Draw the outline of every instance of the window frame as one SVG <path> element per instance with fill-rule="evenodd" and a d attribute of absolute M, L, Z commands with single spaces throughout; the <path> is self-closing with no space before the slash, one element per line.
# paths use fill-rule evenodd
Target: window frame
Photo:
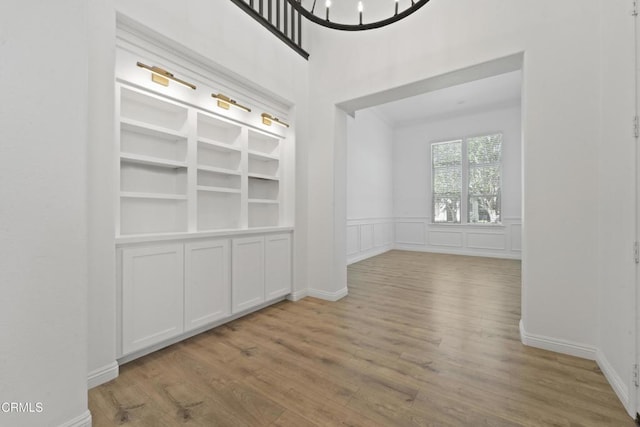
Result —
<path fill-rule="evenodd" d="M 460 226 L 485 227 L 504 227 L 502 210 L 503 202 L 503 185 L 505 140 L 503 131 L 495 131 L 470 134 L 464 136 L 434 140 L 429 142 L 429 163 L 431 171 L 430 176 L 430 225 L 451 227 Z M 471 223 L 468 218 L 469 210 L 469 173 L 470 167 L 468 157 L 468 139 L 485 137 L 493 135 L 501 135 L 501 142 L 500 161 L 492 164 L 499 166 L 500 191 L 499 198 L 500 202 L 500 221 L 495 223 L 483 222 Z M 460 222 L 436 222 L 434 211 L 434 185 L 433 146 L 439 144 L 459 142 L 461 142 L 461 180 L 460 203 Z"/>

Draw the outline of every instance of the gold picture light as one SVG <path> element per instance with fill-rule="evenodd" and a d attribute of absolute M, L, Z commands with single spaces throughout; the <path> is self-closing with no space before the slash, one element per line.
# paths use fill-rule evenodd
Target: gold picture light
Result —
<path fill-rule="evenodd" d="M 222 94 L 218 93 L 219 94 L 212 94 L 211 96 L 216 99 L 217 99 L 217 103 L 218 107 L 228 110 L 232 106 L 242 110 L 246 112 L 251 112 L 251 109 L 243 105 L 239 104 L 234 100 Z"/>
<path fill-rule="evenodd" d="M 286 123 L 275 117 L 271 116 L 271 115 L 266 113 L 262 113 L 261 118 L 262 116 L 262 123 L 268 126 L 271 126 L 273 122 L 274 123 L 284 127 L 289 128 L 289 124 Z"/>
<path fill-rule="evenodd" d="M 152 81 L 156 83 L 164 86 L 168 86 L 170 79 L 178 83 L 195 90 L 196 86 L 190 83 L 175 77 L 173 74 L 168 71 L 156 66 L 151 66 L 144 64 L 140 62 L 137 62 L 137 66 L 149 70 L 152 74 Z"/>

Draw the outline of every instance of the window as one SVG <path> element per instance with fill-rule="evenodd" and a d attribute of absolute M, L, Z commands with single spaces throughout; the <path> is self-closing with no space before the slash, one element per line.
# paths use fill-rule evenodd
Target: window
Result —
<path fill-rule="evenodd" d="M 431 147 L 432 163 L 432 191 L 433 223 L 491 223 L 495 224 L 501 222 L 501 169 L 502 133 L 450 141 L 433 143 Z"/>

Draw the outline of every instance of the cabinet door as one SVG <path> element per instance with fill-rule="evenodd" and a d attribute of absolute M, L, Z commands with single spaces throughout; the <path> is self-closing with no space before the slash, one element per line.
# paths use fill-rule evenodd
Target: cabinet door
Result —
<path fill-rule="evenodd" d="M 123 353 L 127 354 L 139 350 L 175 336 L 183 332 L 183 244 L 130 248 L 125 248 L 122 252 L 123 271 L 122 282 L 122 343 Z"/>
<path fill-rule="evenodd" d="M 265 238 L 265 254 L 266 258 L 265 267 L 265 288 L 266 300 L 277 298 L 291 293 L 292 276 L 291 261 L 291 234 L 286 234 L 270 235 Z"/>
<path fill-rule="evenodd" d="M 245 310 L 260 304 L 265 301 L 264 286 L 265 281 L 264 260 L 264 237 L 251 237 L 247 238 L 233 239 L 232 264 L 232 305 L 234 314 Z"/>
<path fill-rule="evenodd" d="M 229 240 L 212 240 L 204 242 L 190 243 L 185 244 L 185 329 L 189 330 L 199 327 L 228 316 L 231 310 L 230 274 L 229 255 L 230 248 Z"/>

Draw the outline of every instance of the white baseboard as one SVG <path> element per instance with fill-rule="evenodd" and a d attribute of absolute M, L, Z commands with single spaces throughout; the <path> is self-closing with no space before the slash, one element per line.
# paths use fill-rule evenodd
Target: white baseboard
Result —
<path fill-rule="evenodd" d="M 306 289 L 302 289 L 304 290 L 300 290 L 293 292 L 287 296 L 287 300 L 295 302 L 300 300 L 308 296 L 308 290 Z"/>
<path fill-rule="evenodd" d="M 348 288 L 346 287 L 342 289 L 333 293 L 320 290 L 310 289 L 308 291 L 308 296 L 309 296 L 329 301 L 337 301 L 344 297 L 348 295 Z"/>
<path fill-rule="evenodd" d="M 480 257 L 521 260 L 521 252 L 514 253 L 504 252 L 497 253 L 495 252 L 489 252 L 485 250 L 446 249 L 445 249 L 415 244 L 417 245 L 396 243 L 392 249 L 398 250 L 419 252 L 423 252 L 444 254 Z"/>
<path fill-rule="evenodd" d="M 524 328 L 523 322 L 521 319 L 519 324 L 521 340 L 523 344 L 529 346 L 587 359 L 592 360 L 596 360 L 596 349 L 595 347 L 556 338 L 533 334 L 527 333 Z"/>
<path fill-rule="evenodd" d="M 596 362 L 625 408 L 628 414 L 634 419 L 636 411 L 629 397 L 629 390 L 627 385 L 622 379 L 611 365 L 602 351 L 598 349 L 596 352 Z"/>
<path fill-rule="evenodd" d="M 114 362 L 101 368 L 97 369 L 88 373 L 88 388 L 90 389 L 105 383 L 114 379 L 118 377 L 119 371 L 119 366 L 116 360 Z"/>
<path fill-rule="evenodd" d="M 92 419 L 91 414 L 88 409 L 86 412 L 79 416 L 60 425 L 59 427 L 91 427 L 92 423 Z"/>
<path fill-rule="evenodd" d="M 352 264 L 387 252 L 393 249 L 393 244 L 387 245 L 376 248 L 371 249 L 364 252 L 359 252 L 347 257 L 347 266 Z"/>

